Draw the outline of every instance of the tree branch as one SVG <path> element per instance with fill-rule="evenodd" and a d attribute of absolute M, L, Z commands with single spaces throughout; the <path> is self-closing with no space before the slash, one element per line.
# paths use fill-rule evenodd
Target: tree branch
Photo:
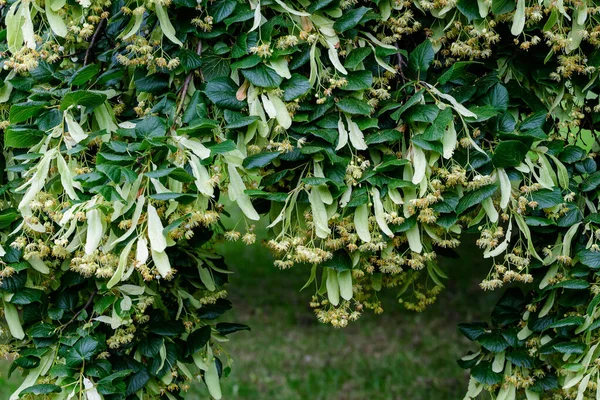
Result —
<path fill-rule="evenodd" d="M 182 91 L 181 93 L 180 102 L 177 109 L 176 114 L 177 115 L 181 112 L 189 86 L 193 77 L 194 71 L 192 70 L 187 75 L 183 85 Z M 200 39 L 197 46 L 196 53 L 197 55 L 201 56 L 202 52 L 202 42 Z"/>
<path fill-rule="evenodd" d="M 96 288 L 91 294 L 89 298 L 85 304 L 72 318 L 69 322 L 61 327 L 61 329 L 63 329 L 67 326 L 69 325 L 76 320 L 79 315 L 91 305 L 94 298 L 98 291 Z"/>
<path fill-rule="evenodd" d="M 397 50 L 398 67 L 398 71 L 401 77 L 403 83 L 407 82 L 406 81 L 406 76 L 405 78 L 403 71 L 403 67 L 407 65 L 406 64 L 400 52 L 400 49 L 397 43 L 395 43 L 395 46 Z"/>
<path fill-rule="evenodd" d="M 96 43 L 97 39 L 104 27 L 104 22 L 105 24 L 106 20 L 104 17 L 103 19 L 101 19 L 97 26 L 95 31 L 91 39 L 90 44 L 86 51 L 83 66 L 87 65 L 89 57 L 93 48 Z"/>

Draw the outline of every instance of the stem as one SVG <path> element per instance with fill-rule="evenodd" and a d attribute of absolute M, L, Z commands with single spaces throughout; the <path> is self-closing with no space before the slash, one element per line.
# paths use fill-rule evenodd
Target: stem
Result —
<path fill-rule="evenodd" d="M 402 81 L 402 83 L 405 83 L 406 82 L 406 78 L 403 73 L 403 66 L 407 65 L 406 64 L 400 52 L 400 49 L 397 43 L 395 43 L 395 46 L 398 51 L 397 50 L 398 67 L 398 71 L 401 77 Z"/>
<path fill-rule="evenodd" d="M 91 305 L 94 298 L 98 291 L 96 288 L 91 294 L 89 298 L 83 307 L 74 315 L 70 321 L 61 328 L 63 329 L 70 324 L 75 321 L 78 316 Z"/>
<path fill-rule="evenodd" d="M 193 77 L 194 71 L 190 71 L 187 76 L 184 82 L 183 87 L 181 94 L 180 102 L 177 109 L 176 114 L 177 115 L 181 112 L 189 86 Z M 196 54 L 200 56 L 202 53 L 202 41 L 200 40 L 197 45 Z"/>
<path fill-rule="evenodd" d="M 101 19 L 97 26 L 95 31 L 91 39 L 90 44 L 86 51 L 83 66 L 87 65 L 88 61 L 88 59 L 95 44 L 101 31 L 103 30 L 104 24 L 107 20 L 104 18 L 102 19 Z"/>

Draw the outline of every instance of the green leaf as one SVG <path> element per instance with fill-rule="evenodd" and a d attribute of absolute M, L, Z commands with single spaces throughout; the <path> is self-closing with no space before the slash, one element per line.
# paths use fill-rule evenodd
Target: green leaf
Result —
<path fill-rule="evenodd" d="M 342 89 L 350 91 L 354 91 L 363 90 L 371 88 L 373 81 L 373 76 L 371 72 L 366 70 L 362 70 L 358 71 L 350 71 L 346 77 L 347 81 L 347 85 L 343 86 Z"/>
<path fill-rule="evenodd" d="M 69 81 L 69 84 L 73 86 L 78 86 L 86 84 L 92 84 L 94 79 L 98 74 L 100 69 L 100 64 L 90 64 L 81 68 L 73 75 Z"/>
<path fill-rule="evenodd" d="M 470 117 L 466 118 L 468 122 L 483 122 L 488 120 L 499 114 L 498 110 L 491 106 L 472 106 L 467 109 L 477 116 L 476 118 Z"/>
<path fill-rule="evenodd" d="M 371 107 L 364 101 L 363 101 L 348 97 L 338 101 L 337 106 L 340 110 L 349 114 L 368 115 L 372 112 Z"/>
<path fill-rule="evenodd" d="M 147 384 L 151 377 L 146 368 L 142 368 L 127 380 L 127 388 L 125 393 L 126 397 L 132 395 L 142 389 Z"/>
<path fill-rule="evenodd" d="M 508 13 L 514 10 L 516 5 L 515 0 L 494 0 L 492 3 L 492 13 L 496 15 L 500 15 Z"/>
<path fill-rule="evenodd" d="M 549 208 L 564 203 L 564 200 L 561 191 L 557 187 L 552 190 L 547 189 L 543 189 L 533 192 L 531 195 L 532 200 L 538 203 L 537 209 Z"/>
<path fill-rule="evenodd" d="M 205 143 L 206 147 L 210 148 L 211 154 L 211 155 L 222 154 L 232 151 L 236 149 L 235 143 L 231 140 L 227 140 L 220 143 Z"/>
<path fill-rule="evenodd" d="M 246 69 L 254 67 L 262 63 L 262 59 L 259 55 L 254 54 L 247 57 L 241 59 L 231 64 L 231 69 L 235 71 L 235 70 L 240 69 Z"/>
<path fill-rule="evenodd" d="M 187 193 L 183 193 L 167 192 L 165 193 L 156 193 L 149 196 L 151 198 L 155 200 L 164 201 L 175 200 L 183 204 L 187 204 L 190 202 L 195 200 L 197 196 L 193 194 Z"/>
<path fill-rule="evenodd" d="M 225 78 L 225 79 L 229 76 L 231 69 L 231 64 L 229 59 L 222 57 L 211 52 L 209 52 L 205 55 L 202 55 L 202 73 L 207 81 L 211 82 L 216 79 L 221 78 Z"/>
<path fill-rule="evenodd" d="M 252 68 L 246 69 L 242 69 L 241 72 L 242 74 L 249 82 L 258 87 L 271 88 L 275 88 L 280 86 L 283 80 L 283 78 L 277 74 L 277 72 L 271 68 L 267 67 L 266 65 L 261 63 Z"/>
<path fill-rule="evenodd" d="M 403 116 L 403 119 L 407 122 L 425 122 L 432 123 L 436 118 L 440 111 L 438 107 L 434 105 L 430 104 L 418 104 L 408 109 Z"/>
<path fill-rule="evenodd" d="M 210 100 L 217 106 L 227 109 L 236 110 L 241 110 L 246 106 L 246 102 L 237 100 L 236 93 L 238 88 L 232 80 L 228 78 L 218 78 L 208 82 L 205 89 L 205 93 Z"/>
<path fill-rule="evenodd" d="M 195 52 L 191 50 L 187 49 L 182 49 L 178 54 L 182 66 L 183 66 L 186 73 L 190 71 L 198 69 L 202 66 L 202 58 Z"/>
<path fill-rule="evenodd" d="M 488 328 L 488 323 L 478 322 L 480 323 L 462 323 L 458 325 L 459 330 L 466 336 L 469 340 L 474 341 L 484 334 L 485 334 Z"/>
<path fill-rule="evenodd" d="M 66 357 L 67 366 L 72 367 L 80 365 L 85 361 L 89 361 L 94 356 L 102 349 L 102 345 L 98 340 L 91 336 L 85 336 L 77 341 L 67 354 Z"/>
<path fill-rule="evenodd" d="M 36 302 L 41 302 L 43 294 L 42 290 L 31 288 L 23 288 L 23 289 L 14 294 L 9 303 L 15 304 L 22 305 L 30 304 Z"/>
<path fill-rule="evenodd" d="M 352 269 L 352 261 L 350 257 L 346 251 L 340 250 L 342 251 L 336 251 L 331 258 L 323 263 L 322 264 L 323 267 L 331 268 L 337 271 L 344 271 Z"/>
<path fill-rule="evenodd" d="M 192 125 L 183 128 L 177 129 L 177 135 L 181 136 L 186 135 L 191 137 L 206 136 L 211 135 L 214 129 L 218 127 L 219 125 L 217 121 L 203 118 L 194 121 Z"/>
<path fill-rule="evenodd" d="M 291 78 L 283 82 L 281 88 L 284 92 L 282 99 L 287 102 L 289 102 L 308 93 L 312 88 L 309 80 L 305 77 L 301 75 L 297 74 L 292 74 Z"/>
<path fill-rule="evenodd" d="M 28 329 L 27 333 L 30 337 L 35 338 L 49 338 L 55 335 L 56 326 L 48 323 L 41 322 L 34 325 Z"/>
<path fill-rule="evenodd" d="M 403 135 L 402 132 L 395 129 L 389 129 L 385 130 L 382 130 L 372 134 L 366 136 L 365 141 L 367 145 L 374 144 L 387 143 L 391 142 L 395 142 L 401 139 Z"/>
<path fill-rule="evenodd" d="M 486 93 L 482 98 L 483 104 L 493 107 L 495 110 L 503 112 L 507 110 L 509 103 L 509 95 L 507 89 L 502 85 L 498 83 L 489 90 Z"/>
<path fill-rule="evenodd" d="M 587 249 L 583 249 L 577 253 L 580 262 L 584 265 L 590 268 L 595 269 L 600 269 L 600 252 L 592 251 Z"/>
<path fill-rule="evenodd" d="M 138 93 L 142 92 L 147 93 L 159 95 L 168 90 L 169 84 L 168 76 L 164 74 L 155 73 L 150 75 L 141 77 L 135 80 L 135 87 Z"/>
<path fill-rule="evenodd" d="M 59 393 L 63 390 L 61 387 L 53 384 L 38 384 L 29 387 L 23 390 L 19 394 L 20 397 L 26 394 L 40 395 L 44 395 L 52 393 Z"/>
<path fill-rule="evenodd" d="M 204 348 L 210 339 L 211 335 L 211 327 L 207 325 L 196 330 L 189 335 L 186 341 L 186 356 L 191 355 Z"/>
<path fill-rule="evenodd" d="M 243 162 L 242 166 L 248 170 L 258 168 L 262 168 L 270 164 L 274 160 L 280 156 L 280 152 L 263 152 L 246 157 Z"/>
<path fill-rule="evenodd" d="M 469 208 L 475 205 L 482 203 L 486 199 L 492 196 L 497 190 L 497 185 L 493 184 L 482 187 L 473 191 L 465 193 L 465 194 L 460 200 L 456 208 L 457 214 L 461 214 Z"/>
<path fill-rule="evenodd" d="M 333 29 L 338 32 L 342 33 L 348 30 L 353 28 L 357 25 L 370 9 L 365 7 L 359 7 L 344 12 L 341 17 L 337 18 L 333 25 Z"/>
<path fill-rule="evenodd" d="M 443 74 L 438 78 L 438 82 L 443 85 L 449 82 L 454 80 L 463 78 L 467 74 L 466 69 L 470 65 L 475 63 L 471 61 L 460 61 L 455 63 Z M 465 1 L 469 3 L 475 3 L 470 0 Z M 477 5 L 475 5 L 475 9 L 479 10 L 478 9 Z M 479 15 L 478 12 L 477 10 L 477 15 Z M 460 11 L 460 5 L 459 8 Z"/>
<path fill-rule="evenodd" d="M 213 3 L 213 5 L 208 7 L 208 14 L 214 18 L 214 23 L 218 23 L 222 21 L 233 13 L 237 5 L 237 0 L 220 0 Z"/>
<path fill-rule="evenodd" d="M 409 55 L 408 66 L 411 71 L 418 75 L 424 75 L 427 71 L 433 62 L 435 57 L 435 53 L 431 41 L 426 40 L 416 47 Z"/>
<path fill-rule="evenodd" d="M 344 65 L 346 68 L 351 69 L 357 68 L 359 64 L 363 62 L 365 58 L 371 54 L 371 49 L 368 45 L 364 47 L 359 47 L 352 50 L 348 55 L 345 60 Z"/>
<path fill-rule="evenodd" d="M 9 118 L 10 123 L 13 124 L 24 122 L 33 117 L 38 116 L 41 111 L 49 104 L 45 102 L 35 101 L 30 101 L 28 102 L 15 104 L 10 107 Z"/>
<path fill-rule="evenodd" d="M 35 145 L 41 142 L 45 136 L 44 132 L 40 130 L 28 128 L 18 127 L 9 126 L 6 130 L 4 136 L 4 146 L 12 148 L 19 148 L 23 149 L 30 148 Z"/>
<path fill-rule="evenodd" d="M 515 365 L 520 367 L 531 368 L 535 367 L 535 360 L 531 357 L 526 349 L 517 349 L 512 351 L 508 351 L 506 354 L 506 359 L 513 363 Z"/>
<path fill-rule="evenodd" d="M 245 330 L 249 331 L 252 329 L 248 326 L 243 324 L 236 323 L 232 323 L 222 322 L 216 324 L 216 328 L 218 332 L 222 335 L 226 335 L 240 331 Z"/>
<path fill-rule="evenodd" d="M 492 159 L 493 165 L 497 168 L 514 167 L 519 165 L 525 158 L 529 150 L 528 146 L 521 142 L 516 140 L 508 140 L 506 141 L 501 141 L 496 147 Z"/>
<path fill-rule="evenodd" d="M 492 368 L 492 363 L 487 361 L 481 361 L 480 363 L 474 366 L 471 370 L 471 374 L 474 379 L 481 383 L 488 385 L 493 385 L 502 382 L 503 378 L 503 374 L 494 372 Z"/>
<path fill-rule="evenodd" d="M 582 148 L 577 146 L 566 146 L 563 150 L 558 156 L 559 160 L 565 163 L 569 164 L 574 163 L 583 159 L 587 155 L 586 150 Z"/>
<path fill-rule="evenodd" d="M 79 106 L 86 107 L 86 111 L 91 111 L 95 108 L 103 104 L 106 100 L 107 96 L 104 94 L 99 93 L 95 93 L 88 91 L 82 90 L 77 91 L 69 92 L 63 97 L 63 99 L 60 106 L 60 110 L 63 111 L 67 109 L 72 106 Z"/>
<path fill-rule="evenodd" d="M 561 343 L 553 344 L 553 348 L 557 351 L 564 354 L 583 354 L 587 348 L 586 344 L 582 343 L 572 342 L 565 342 Z"/>
<path fill-rule="evenodd" d="M 153 358 L 159 355 L 161 349 L 164 344 L 164 338 L 159 336 L 149 335 L 147 338 L 141 341 L 138 347 L 138 350 L 143 356 Z"/>
<path fill-rule="evenodd" d="M 187 183 L 194 181 L 194 177 L 182 168 L 177 168 L 174 167 L 170 168 L 161 169 L 143 174 L 151 178 L 160 178 L 168 176 L 177 181 Z"/>
<path fill-rule="evenodd" d="M 505 349 L 509 347 L 509 343 L 505 339 L 500 331 L 493 331 L 495 332 L 485 333 L 479 336 L 477 340 L 484 348 L 492 352 L 497 353 L 504 351 Z"/>
<path fill-rule="evenodd" d="M 458 10 L 465 16 L 466 16 L 468 21 L 470 22 L 475 19 L 481 19 L 478 5 L 476 0 L 458 0 L 457 5 Z"/>
<path fill-rule="evenodd" d="M 259 117 L 255 116 L 247 116 L 241 113 L 236 112 L 229 110 L 225 110 L 224 113 L 225 119 L 227 123 L 226 128 L 229 129 L 237 129 L 241 128 L 246 127 L 259 119 Z"/>
<path fill-rule="evenodd" d="M 575 279 L 571 280 L 566 280 L 558 283 L 552 286 L 553 289 L 560 288 L 576 290 L 582 290 L 586 289 L 591 285 L 587 281 L 579 279 Z"/>
<path fill-rule="evenodd" d="M 555 329 L 567 327 L 573 327 L 582 325 L 584 323 L 585 319 L 582 317 L 575 316 L 571 316 L 571 317 L 564 318 L 553 323 L 548 327 L 551 329 Z"/>
<path fill-rule="evenodd" d="M 166 135 L 167 129 L 167 125 L 165 121 L 161 118 L 157 116 L 145 116 L 141 121 L 136 124 L 135 131 L 137 136 L 148 139 L 151 138 L 162 137 Z"/>
<path fill-rule="evenodd" d="M 8 227 L 14 222 L 15 222 L 20 215 L 19 214 L 16 209 L 12 208 L 6 208 L 8 209 L 1 210 L 0 213 L 0 229 L 4 229 Z"/>
<path fill-rule="evenodd" d="M 307 12 L 313 13 L 316 11 L 320 10 L 330 5 L 333 1 L 334 0 L 311 0 L 310 4 L 307 8 Z"/>
<path fill-rule="evenodd" d="M 582 182 L 581 186 L 581 190 L 584 192 L 588 192 L 596 189 L 600 184 L 600 171 L 599 171 L 590 175 Z"/>

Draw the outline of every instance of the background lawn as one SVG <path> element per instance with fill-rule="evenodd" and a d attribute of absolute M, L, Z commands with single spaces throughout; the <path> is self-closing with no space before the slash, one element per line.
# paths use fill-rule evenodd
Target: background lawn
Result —
<path fill-rule="evenodd" d="M 406 311 L 396 302 L 392 290 L 384 294 L 384 315 L 377 316 L 366 312 L 358 322 L 352 323 L 345 329 L 336 329 L 318 323 L 308 305 L 311 291 L 299 292 L 310 272 L 302 268 L 280 271 L 273 267 L 269 252 L 259 246 L 247 247 L 241 243 L 228 243 L 220 247 L 233 271 L 229 287 L 234 310 L 225 316 L 227 321 L 244 323 L 251 326 L 252 331 L 233 334 L 226 348 L 236 359 L 232 373 L 222 384 L 225 399 L 275 399 L 279 400 L 312 399 L 344 400 L 349 399 L 455 400 L 463 398 L 469 376 L 455 362 L 473 347 L 457 330 L 457 323 L 486 319 L 500 293 L 483 293 L 477 285 L 488 272 L 489 263 L 481 258 L 481 251 L 470 244 L 460 248 L 461 258 L 441 261 L 451 279 L 437 303 L 424 313 L 417 314 Z M 9 362 L 0 364 L 0 399 L 7 399 L 18 385 L 16 378 L 6 379 Z M 193 400 L 210 398 L 202 385 L 196 385 L 185 398 Z M 464 242 L 474 242 L 473 238 L 464 237 Z"/>

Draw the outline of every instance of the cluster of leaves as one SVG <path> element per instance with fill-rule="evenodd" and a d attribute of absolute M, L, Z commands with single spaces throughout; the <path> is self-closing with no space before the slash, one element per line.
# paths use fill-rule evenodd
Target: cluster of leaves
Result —
<path fill-rule="evenodd" d="M 212 246 L 221 239 L 255 242 L 253 221 L 270 218 L 268 246 L 275 254 L 277 268 L 308 267 L 314 292 L 311 304 L 319 320 L 341 328 L 367 310 L 383 312 L 378 292 L 393 289 L 406 309 L 421 311 L 435 300 L 447 277 L 435 259 L 453 254 L 463 232 L 480 232 L 478 244 L 495 265 L 481 285 L 485 291 L 520 281 L 528 291 L 508 290 L 487 323 L 463 324 L 460 329 L 482 348 L 459 362 L 472 373 L 467 399 L 487 389 L 495 399 L 598 398 L 600 287 L 595 271 L 600 267 L 597 152 L 599 39 L 598 7 L 586 0 L 574 2 L 525 0 L 318 1 L 248 0 L 115 2 L 90 0 L 44 2 L 17 0 L 2 7 L 0 126 L 3 130 L 0 277 L 4 314 L 12 339 L 1 350 L 15 358 L 13 367 L 28 371 L 14 398 L 47 394 L 52 399 L 83 397 L 90 399 L 181 398 L 193 380 L 203 379 L 213 397 L 221 398 L 219 378 L 229 370 L 229 359 L 221 344 L 228 334 L 247 327 L 215 320 L 232 306 L 224 297 L 228 270 Z M 229 230 L 219 222 L 227 207 L 238 207 L 244 215 L 235 228 Z"/>

